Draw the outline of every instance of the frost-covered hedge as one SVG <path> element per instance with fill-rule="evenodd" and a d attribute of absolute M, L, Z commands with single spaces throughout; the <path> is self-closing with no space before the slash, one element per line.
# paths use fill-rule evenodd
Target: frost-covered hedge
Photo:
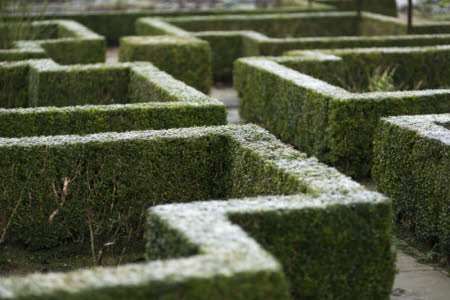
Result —
<path fill-rule="evenodd" d="M 61 64 L 95 63 L 105 61 L 105 39 L 101 36 L 91 31 L 82 25 L 76 22 L 68 20 L 55 20 L 51 21 L 36 21 L 29 24 L 19 24 L 19 25 L 0 23 L 0 35 L 15 35 L 8 32 L 17 30 L 25 35 L 22 40 L 14 41 L 10 49 L 0 49 L 0 61 L 16 61 L 37 58 L 50 58 Z M 16 27 L 20 29 L 13 29 Z"/>
<path fill-rule="evenodd" d="M 394 204 L 395 217 L 400 226 L 409 229 L 414 233 L 418 240 L 428 245 L 432 245 L 434 250 L 446 257 L 450 257 L 450 188 L 449 184 L 450 172 L 450 114 L 441 114 L 441 115 L 407 116 L 383 118 L 380 123 L 375 140 L 373 176 L 377 183 L 378 189 L 390 196 Z"/>
<path fill-rule="evenodd" d="M 315 156 L 354 177 L 364 177 L 369 175 L 371 167 L 373 134 L 381 116 L 439 113 L 450 112 L 450 90 L 445 88 L 450 87 L 450 46 L 438 46 L 434 47 L 338 50 L 329 52 L 304 52 L 302 56 L 271 58 L 246 58 L 238 60 L 235 66 L 235 85 L 241 98 L 241 116 L 248 121 L 260 124 L 284 140 Z M 368 92 L 364 90 L 368 83 L 367 76 L 382 67 L 395 71 L 392 79 L 395 89 L 398 84 L 408 91 Z M 352 92 L 339 86 L 343 84 L 365 88 L 361 91 Z M 429 90 L 409 90 L 417 88 Z"/>
<path fill-rule="evenodd" d="M 31 60 L 19 62 L 0 63 L 0 137 L 17 137 L 41 135 L 74 134 L 83 134 L 110 131 L 121 131 L 169 128 L 226 124 L 226 111 L 221 103 L 201 93 L 177 80 L 148 63 L 130 63 L 107 65 L 103 64 L 62 66 L 50 60 Z"/>
<path fill-rule="evenodd" d="M 333 169 L 285 145 L 256 125 L 99 134 L 87 136 L 65 136 L 0 140 L 0 178 L 2 182 L 0 196 L 0 214 L 8 219 L 15 210 L 7 236 L 7 242 L 20 241 L 48 246 L 62 240 L 79 240 L 88 230 L 86 211 L 94 218 L 94 232 L 105 235 L 118 217 L 140 230 L 146 228 L 148 262 L 112 267 L 100 267 L 64 273 L 37 274 L 12 277 L 0 277 L 0 299 L 155 299 L 316 299 L 335 298 L 358 299 L 389 299 L 394 275 L 394 255 L 391 248 L 391 206 L 389 201 L 379 194 L 370 192 Z M 199 200 L 239 198 L 254 197 L 224 201 L 213 201 L 157 206 L 146 212 L 146 207 L 161 204 Z M 66 182 L 69 195 L 62 206 L 60 197 L 55 199 L 55 189 L 60 196 Z M 56 208 L 59 213 L 48 223 L 49 216 Z M 147 225 L 142 224 L 143 213 L 147 215 Z"/>
<path fill-rule="evenodd" d="M 175 36 L 164 36 L 152 36 L 148 37 L 136 36 L 123 37 L 120 42 L 120 51 L 119 60 L 123 62 L 130 61 L 149 61 L 162 70 L 191 86 L 203 92 L 208 93 L 211 87 L 212 81 L 211 50 L 209 44 L 205 41 L 193 37 Z"/>
<path fill-rule="evenodd" d="M 162 35 L 191 36 L 208 41 L 212 50 L 213 73 L 216 80 L 230 80 L 233 62 L 240 57 L 263 55 L 281 55 L 284 51 L 299 49 L 326 49 L 358 47 L 384 47 L 441 45 L 450 43 L 450 34 L 431 34 L 435 33 L 445 33 L 445 30 L 437 29 L 432 26 L 420 25 L 414 30 L 422 34 L 406 35 L 407 28 L 405 23 L 395 18 L 371 13 L 363 13 L 361 18 L 354 12 L 316 12 L 310 13 L 251 15 L 190 16 L 157 18 L 141 18 L 136 21 L 136 34 L 141 35 Z"/>

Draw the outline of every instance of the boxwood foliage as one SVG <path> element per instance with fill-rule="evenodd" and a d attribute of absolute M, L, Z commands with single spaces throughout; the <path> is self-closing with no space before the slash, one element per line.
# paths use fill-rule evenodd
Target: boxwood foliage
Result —
<path fill-rule="evenodd" d="M 450 175 L 450 114 L 442 114 L 440 115 L 410 116 L 383 118 L 380 122 L 374 142 L 374 163 L 373 174 L 379 189 L 391 197 L 393 201 L 396 220 L 400 226 L 411 230 L 420 242 L 432 245 L 435 252 L 439 253 L 448 259 L 450 255 L 450 220 L 449 201 L 450 190 L 448 182 Z"/>
<path fill-rule="evenodd" d="M 162 70 L 191 86 L 203 92 L 208 93 L 211 87 L 212 81 L 211 52 L 209 44 L 205 41 L 192 37 L 163 35 L 161 36 L 152 36 L 148 37 L 132 36 L 122 38 L 120 42 L 120 47 L 119 60 L 123 62 L 132 61 L 149 61 Z"/>
<path fill-rule="evenodd" d="M 0 296 L 15 299 L 113 299 L 124 297 L 131 299 L 319 299 L 340 297 L 350 299 L 388 299 L 394 278 L 394 254 L 391 247 L 391 206 L 389 201 L 379 194 L 370 192 L 333 169 L 285 145 L 256 125 L 247 125 L 103 134 L 84 136 L 62 136 L 47 138 L 2 139 L 0 146 L 2 191 L 0 201 L 2 215 L 8 217 L 15 211 L 8 234 L 8 240 L 17 239 L 44 245 L 79 238 L 87 234 L 86 211 L 95 219 L 95 233 L 110 235 L 112 228 L 121 224 L 133 224 L 139 230 L 143 215 L 147 214 L 146 234 L 148 262 L 111 268 L 95 268 L 58 274 L 37 274 L 0 279 Z M 195 200 L 238 198 L 253 197 L 238 200 L 197 202 L 181 205 L 165 205 L 151 208 L 147 213 L 144 207 L 173 202 L 189 202 Z M 65 182 L 69 182 L 65 200 L 62 204 L 61 191 Z M 59 209 L 57 216 L 49 223 L 48 218 L 55 209 Z"/>
<path fill-rule="evenodd" d="M 176 10 L 166 11 L 144 10 L 113 11 L 63 12 L 53 12 L 44 13 L 42 17 L 49 19 L 73 20 L 82 24 L 97 33 L 104 36 L 110 45 L 117 45 L 120 38 L 126 36 L 135 35 L 135 23 L 137 19 L 144 17 L 164 17 L 179 16 L 210 15 L 251 14 L 253 15 L 290 13 L 301 12 L 313 12 L 334 10 L 334 7 L 327 5 L 315 3 L 310 4 L 305 2 L 302 6 L 298 4 L 294 7 L 275 7 L 259 9 L 233 9 L 193 10 Z M 18 19 L 14 16 L 1 16 L 5 19 L 13 21 Z"/>
<path fill-rule="evenodd" d="M 105 61 L 105 39 L 101 36 L 91 31 L 82 25 L 76 22 L 68 20 L 55 20 L 51 21 L 36 21 L 29 24 L 0 23 L 0 35 L 21 39 L 12 43 L 8 49 L 0 49 L 0 61 L 15 61 L 36 58 L 50 58 L 61 64 L 96 63 Z M 16 31 L 20 31 L 20 35 L 17 35 Z"/>
<path fill-rule="evenodd" d="M 103 64 L 62 66 L 50 60 L 31 60 L 22 62 L 0 63 L 0 137 L 19 137 L 40 135 L 83 134 L 110 131 L 122 131 L 152 129 L 160 129 L 209 125 L 221 125 L 226 123 L 226 112 L 223 104 L 201 93 L 177 80 L 148 63 L 128 63 L 108 65 Z"/>
<path fill-rule="evenodd" d="M 158 35 L 191 36 L 206 40 L 210 44 L 212 51 L 213 74 L 216 80 L 230 80 L 233 62 L 240 57 L 263 55 L 280 55 L 285 51 L 297 49 L 328 49 L 352 47 L 368 47 L 423 46 L 448 44 L 450 40 L 450 34 L 431 34 L 435 33 L 445 33 L 444 25 L 436 26 L 420 25 L 413 31 L 421 34 L 407 35 L 407 27 L 405 23 L 395 18 L 371 13 L 363 13 L 361 17 L 355 12 L 317 12 L 311 13 L 248 15 L 192 16 L 157 18 L 141 18 L 136 21 L 136 31 L 138 35 Z"/>
<path fill-rule="evenodd" d="M 373 135 L 380 117 L 392 115 L 443 113 L 450 111 L 450 89 L 379 92 L 351 92 L 336 85 L 350 80 L 358 87 L 367 87 L 367 73 L 381 66 L 392 67 L 400 74 L 394 76 L 394 82 L 406 78 L 401 82 L 406 89 L 420 84 L 421 88 L 444 88 L 449 86 L 448 66 L 450 51 L 448 46 L 431 47 L 380 49 L 358 49 L 342 51 L 343 55 L 317 52 L 305 52 L 303 56 L 272 58 L 248 58 L 238 60 L 235 66 L 235 85 L 241 98 L 240 115 L 248 121 L 260 124 L 284 140 L 315 156 L 354 177 L 360 178 L 368 176 L 371 168 Z M 433 76 L 439 73 L 443 76 Z"/>

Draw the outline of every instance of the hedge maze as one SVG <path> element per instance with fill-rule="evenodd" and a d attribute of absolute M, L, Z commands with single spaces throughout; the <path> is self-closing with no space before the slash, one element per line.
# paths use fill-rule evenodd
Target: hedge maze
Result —
<path fill-rule="evenodd" d="M 0 48 L 0 61 L 18 61 L 27 59 L 44 58 L 50 58 L 61 64 L 93 63 L 104 62 L 105 58 L 105 39 L 101 36 L 91 31 L 87 28 L 78 23 L 68 20 L 54 20 L 52 21 L 38 21 L 27 23 L 0 23 L 0 42 L 5 38 L 9 37 L 9 41 L 7 45 L 3 45 L 4 49 Z M 15 39 L 20 37 L 20 41 Z"/>
<path fill-rule="evenodd" d="M 136 63 L 109 65 L 90 65 L 62 66 L 50 60 L 30 60 L 25 62 L 0 63 L 0 74 L 7 84 L 0 84 L 0 102 L 3 109 L 0 109 L 0 137 L 18 137 L 39 135 L 82 134 L 110 131 L 121 131 L 170 128 L 226 124 L 226 112 L 223 104 L 174 79 L 149 63 Z"/>
<path fill-rule="evenodd" d="M 15 17 L 0 25 L 0 35 L 7 38 L 0 53 L 0 299 L 34 300 L 121 299 L 390 299 L 395 273 L 394 229 L 405 229 L 445 258 L 450 257 L 449 189 L 450 71 L 450 27 L 448 23 L 417 24 L 410 32 L 395 16 L 391 1 L 366 1 L 366 12 L 345 11 L 350 2 L 325 0 L 298 8 L 257 11 L 91 13 L 53 16 L 26 24 L 20 37 L 14 36 Z M 208 95 L 215 81 L 232 81 L 240 97 L 240 114 L 246 125 L 226 125 L 226 105 Z M 105 45 L 119 45 L 119 63 L 105 63 Z M 371 191 L 355 181 L 373 179 L 379 192 Z"/>
<path fill-rule="evenodd" d="M 2 181 L 8 189 L 0 202 L 2 214 L 10 215 L 15 208 L 17 215 L 9 229 L 8 238 L 26 241 L 36 247 L 46 247 L 70 240 L 77 240 L 89 231 L 83 211 L 92 211 L 97 229 L 96 239 L 109 232 L 107 224 L 126 214 L 126 222 L 137 229 L 146 228 L 148 262 L 111 268 L 97 268 L 60 274 L 36 274 L 23 277 L 8 277 L 0 280 L 0 296 L 15 299 L 83 299 L 87 297 L 106 299 L 126 295 L 135 299 L 166 297 L 175 299 L 182 295 L 186 299 L 265 299 L 269 296 L 276 299 L 341 296 L 388 299 L 394 272 L 390 236 L 391 210 L 389 201 L 378 193 L 369 192 L 336 171 L 286 146 L 257 126 L 243 126 L 101 134 L 84 136 L 38 137 L 2 140 L 0 148 L 2 153 Z M 63 177 L 70 182 L 70 196 L 49 227 L 47 220 L 59 204 L 54 201 L 45 201 L 52 193 L 52 185 L 61 186 Z M 147 222 L 144 227 L 142 216 L 147 205 L 198 200 L 237 198 L 254 197 L 237 200 L 198 202 L 182 205 L 165 205 L 152 208 L 147 212 Z M 368 249 L 377 249 L 369 258 L 366 254 Z M 287 235 L 283 234 L 289 228 L 298 228 Z M 30 210 L 34 198 L 39 204 Z M 112 200 L 117 206 L 107 205 Z"/>
<path fill-rule="evenodd" d="M 389 117 L 381 120 L 374 143 L 375 146 L 373 176 L 378 184 L 379 190 L 390 196 L 393 201 L 396 220 L 401 226 L 413 232 L 419 241 L 434 244 L 434 249 L 446 257 L 450 254 L 449 182 L 450 166 L 450 114 L 442 114 L 438 115 Z"/>
<path fill-rule="evenodd" d="M 302 12 L 322 12 L 336 10 L 333 6 L 322 4 L 316 2 L 311 5 L 305 2 L 304 5 L 292 7 L 280 7 L 268 9 L 257 9 L 251 10 L 247 9 L 217 10 L 175 11 L 155 11 L 151 10 L 143 11 L 130 10 L 124 11 L 100 11 L 78 12 L 60 12 L 44 13 L 43 17 L 46 19 L 67 20 L 75 21 L 85 26 L 91 30 L 105 37 L 109 45 L 117 45 L 121 37 L 135 35 L 135 24 L 137 19 L 145 17 L 168 17 L 185 16 L 218 15 L 241 14 L 251 14 L 255 15 L 268 14 L 278 14 Z M 8 18 L 13 21 L 18 20 L 13 15 Z"/>
<path fill-rule="evenodd" d="M 136 33 L 146 39 L 155 40 L 149 36 L 167 35 L 198 38 L 209 42 L 212 52 L 212 66 L 214 79 L 220 81 L 229 81 L 232 76 L 233 61 L 241 57 L 267 55 L 280 55 L 289 50 L 300 49 L 327 49 L 357 47 L 370 47 L 427 46 L 448 44 L 450 40 L 450 26 L 429 24 L 414 26 L 413 35 L 407 35 L 407 25 L 395 18 L 369 13 L 363 13 L 361 17 L 355 12 L 315 12 L 313 13 L 303 13 L 252 15 L 187 16 L 181 17 L 149 18 L 141 18 L 136 21 Z M 155 62 L 155 55 L 148 45 L 146 49 L 147 56 L 140 55 L 139 59 Z M 131 46 L 125 42 L 123 51 L 128 52 Z M 192 72 L 198 65 L 194 65 L 190 68 L 186 68 L 186 72 Z M 208 68 L 209 60 L 205 58 L 203 68 Z M 172 45 L 171 51 L 176 52 L 178 46 Z M 189 56 L 185 56 L 185 60 L 189 62 Z M 167 71 L 174 67 L 167 66 Z M 153 48 L 161 47 L 153 44 Z M 183 80 L 179 74 L 178 79 Z"/>
<path fill-rule="evenodd" d="M 392 115 L 406 115 L 450 112 L 450 97 L 448 67 L 450 47 L 446 46 L 430 47 L 335 50 L 329 52 L 302 52 L 303 55 L 290 57 L 244 58 L 237 61 L 235 68 L 235 85 L 241 96 L 241 115 L 245 119 L 262 125 L 284 140 L 317 157 L 356 178 L 362 178 L 370 174 L 372 158 L 372 139 L 380 117 Z M 374 76 L 386 77 L 390 75 L 388 83 L 379 87 L 369 85 Z M 276 97 L 277 101 L 271 101 Z"/>

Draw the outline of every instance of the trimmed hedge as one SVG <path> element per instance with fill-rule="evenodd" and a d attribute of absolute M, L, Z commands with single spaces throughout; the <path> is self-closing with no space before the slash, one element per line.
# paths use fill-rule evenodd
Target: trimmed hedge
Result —
<path fill-rule="evenodd" d="M 74 13 L 70 12 L 54 13 L 50 13 L 38 16 L 39 18 L 52 19 L 66 19 L 73 20 L 82 24 L 97 33 L 105 37 L 110 45 L 117 45 L 120 38 L 126 36 L 135 35 L 135 23 L 137 19 L 145 17 L 162 17 L 194 15 L 211 15 L 250 14 L 254 15 L 261 14 L 287 13 L 304 12 L 327 11 L 335 9 L 331 6 L 315 3 L 310 6 L 309 4 L 305 5 L 287 8 L 251 9 L 222 10 L 186 11 L 168 11 L 164 12 L 160 11 L 125 11 L 116 12 L 112 11 L 86 12 Z M 15 20 L 15 17 L 9 15 L 8 19 Z"/>
<path fill-rule="evenodd" d="M 0 137 L 17 137 L 41 135 L 84 134 L 108 131 L 121 131 L 213 125 L 221 125 L 226 123 L 226 111 L 224 105 L 177 80 L 148 63 L 135 63 L 108 65 L 101 64 L 93 65 L 61 66 L 50 60 L 31 60 L 12 63 L 0 63 L 0 126 Z"/>
<path fill-rule="evenodd" d="M 438 46 L 434 47 L 366 48 L 326 50 L 320 50 L 320 54 L 315 57 L 314 52 L 308 51 L 290 51 L 284 54 L 288 56 L 303 56 L 305 59 L 291 61 L 287 60 L 284 65 L 322 80 L 352 91 L 369 91 L 371 78 L 375 74 L 387 70 L 392 71 L 392 82 L 395 88 L 403 90 L 450 88 L 450 72 L 449 68 L 450 50 L 449 46 Z M 335 60 L 325 55 L 339 56 L 339 59 Z M 325 60 L 319 59 L 323 53 Z"/>
<path fill-rule="evenodd" d="M 32 22 L 28 25 L 20 25 L 21 31 L 26 33 L 25 38 L 33 39 L 28 41 L 18 41 L 14 42 L 11 49 L 0 49 L 0 61 L 15 61 L 36 58 L 50 58 L 61 64 L 83 64 L 101 62 L 105 62 L 105 39 L 101 36 L 91 31 L 82 25 L 73 21 L 56 20 L 52 21 L 38 21 Z M 5 26 L 0 23 L 0 34 L 11 35 L 7 32 L 13 31 L 14 25 Z"/>
<path fill-rule="evenodd" d="M 193 37 L 173 36 L 161 36 L 143 37 L 136 36 L 132 37 L 125 37 L 120 40 L 120 47 L 119 60 L 123 62 L 132 61 L 150 61 L 157 67 L 189 85 L 205 93 L 209 93 L 212 84 L 211 51 L 209 44 L 205 41 Z"/>
<path fill-rule="evenodd" d="M 273 38 L 301 37 L 314 36 L 334 36 L 347 35 L 352 36 L 358 34 L 358 25 L 359 21 L 355 12 L 316 12 L 314 13 L 297 13 L 279 14 L 249 15 L 245 14 L 239 15 L 205 16 L 194 16 L 163 18 L 163 20 L 184 30 L 192 32 L 209 31 L 233 31 L 240 30 L 255 31 Z M 137 23 L 141 22 L 138 19 Z"/>
<path fill-rule="evenodd" d="M 397 115 L 440 113 L 450 112 L 450 90 L 446 89 L 415 91 L 380 92 L 351 92 L 335 85 L 345 82 L 351 82 L 363 88 L 367 86 L 367 74 L 382 66 L 393 67 L 400 75 L 394 75 L 394 81 L 404 78 L 403 85 L 408 89 L 420 81 L 424 84 L 420 88 L 450 87 L 449 77 L 450 46 L 430 47 L 379 49 L 354 49 L 331 53 L 305 52 L 304 56 L 272 58 L 250 58 L 238 60 L 235 66 L 235 86 L 241 98 L 240 112 L 242 117 L 248 121 L 260 124 L 284 140 L 334 166 L 353 177 L 360 178 L 368 176 L 371 168 L 373 135 L 379 119 L 384 116 Z"/>
<path fill-rule="evenodd" d="M 450 255 L 450 190 L 448 181 L 450 177 L 450 113 L 440 115 L 408 116 L 385 118 L 381 120 L 375 137 L 374 148 L 374 166 L 372 174 L 378 185 L 378 189 L 391 197 L 393 201 L 396 221 L 402 227 L 412 231 L 420 242 L 432 245 L 435 252 L 439 253 L 448 259 Z"/>
<path fill-rule="evenodd" d="M 406 35 L 407 27 L 405 23 L 395 18 L 369 13 L 363 13 L 361 18 L 354 12 L 323 12 L 314 13 L 247 15 L 195 16 L 164 18 L 141 18 L 136 23 L 136 31 L 138 35 L 156 35 L 191 36 L 208 41 L 212 50 L 213 73 L 216 80 L 231 80 L 233 62 L 241 57 L 264 55 L 280 55 L 285 51 L 297 49 L 328 49 L 354 47 L 380 47 L 441 45 L 450 43 L 450 34 Z M 417 27 L 417 32 L 423 33 L 444 32 L 434 30 L 432 26 L 421 25 Z"/>
<path fill-rule="evenodd" d="M 75 238 L 88 230 L 84 215 L 87 210 L 95 217 L 96 232 L 106 231 L 124 211 L 129 223 L 140 228 L 145 206 L 172 202 L 272 195 L 238 200 L 198 202 L 181 205 L 167 205 L 151 208 L 147 215 L 147 263 L 75 271 L 67 273 L 37 274 L 0 279 L 0 297 L 15 299 L 112 299 L 120 298 L 145 299 L 153 298 L 178 299 L 319 299 L 339 297 L 353 299 L 388 299 L 394 278 L 394 254 L 391 247 L 391 206 L 389 201 L 379 194 L 370 192 L 333 169 L 285 145 L 257 126 L 249 125 L 174 130 L 100 134 L 83 137 L 67 136 L 44 138 L 1 139 L 0 143 L 2 192 L 0 196 L 1 213 L 8 217 L 17 206 L 17 213 L 8 232 L 8 238 L 41 241 L 59 238 Z M 62 206 L 54 198 L 52 185 L 59 191 L 64 181 L 69 182 L 69 197 Z M 53 222 L 48 223 L 48 216 L 56 208 L 61 210 Z M 235 225 L 241 226 L 248 234 Z"/>

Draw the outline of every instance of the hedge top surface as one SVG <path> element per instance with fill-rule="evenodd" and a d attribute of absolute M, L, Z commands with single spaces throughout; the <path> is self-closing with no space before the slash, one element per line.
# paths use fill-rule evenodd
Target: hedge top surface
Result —
<path fill-rule="evenodd" d="M 234 21 L 249 20 L 253 21 L 279 19 L 283 20 L 290 19 L 313 19 L 327 17 L 356 17 L 358 13 L 354 12 L 301 12 L 302 13 L 268 14 L 262 14 L 258 15 L 250 14 L 220 15 L 202 16 L 188 16 L 170 17 L 162 18 L 170 23 L 174 23 L 190 21 L 202 21 L 206 22 L 211 21 L 218 21 L 227 20 Z"/>
<path fill-rule="evenodd" d="M 189 46 L 194 46 L 198 44 L 206 44 L 206 42 L 201 40 L 190 37 L 170 35 L 161 35 L 159 36 L 130 36 L 122 38 L 121 40 L 123 43 L 132 44 L 133 46 L 148 45 L 169 45 L 180 46 L 184 45 Z"/>
<path fill-rule="evenodd" d="M 450 114 L 437 114 L 433 115 L 425 115 L 403 116 L 382 118 L 382 122 L 386 122 L 416 133 L 423 138 L 429 139 L 433 139 L 438 141 L 445 145 L 450 146 L 450 130 L 448 127 L 450 124 Z"/>
<path fill-rule="evenodd" d="M 355 48 L 330 49 L 306 50 L 296 50 L 288 51 L 283 55 L 290 56 L 303 56 L 306 58 L 314 59 L 314 55 L 318 59 L 325 58 L 326 57 L 321 55 L 322 53 L 326 54 L 330 54 L 338 56 L 348 55 L 367 54 L 393 54 L 402 53 L 409 54 L 414 53 L 421 54 L 419 53 L 440 52 L 446 52 L 450 49 L 448 45 L 436 45 L 438 46 L 412 47 L 377 47 Z"/>
<path fill-rule="evenodd" d="M 446 41 L 450 36 L 450 34 L 442 34 L 419 34 L 397 35 L 392 35 L 362 36 L 342 36 L 312 37 L 292 38 L 294 37 L 282 38 L 270 38 L 271 41 L 275 43 L 280 43 L 284 41 L 297 42 L 302 42 L 306 43 L 311 42 L 336 42 L 336 49 L 340 47 L 339 44 L 341 42 L 356 42 L 360 41 L 371 42 L 394 41 L 398 40 L 402 41 L 427 40 L 441 40 Z M 295 52 L 300 51 L 306 51 L 304 50 L 289 50 L 291 55 L 295 55 Z M 268 37 L 264 36 L 266 40 L 270 39 Z M 327 49 L 333 49 L 332 47 Z"/>
<path fill-rule="evenodd" d="M 278 262 L 238 227 L 230 223 L 227 219 L 228 214 L 239 213 L 277 212 L 281 213 L 308 208 L 325 209 L 329 207 L 364 204 L 375 205 L 388 203 L 388 199 L 377 193 L 366 191 L 363 187 L 331 168 L 285 145 L 264 130 L 254 125 L 231 126 L 120 133 L 108 133 L 85 136 L 67 136 L 12 139 L 0 139 L 0 147 L 37 147 L 44 145 L 51 147 L 62 147 L 69 144 L 103 143 L 132 140 L 160 140 L 187 139 L 210 136 L 227 136 L 243 148 L 253 152 L 264 161 L 265 165 L 274 167 L 284 173 L 294 177 L 308 187 L 306 194 L 299 194 L 288 196 L 270 196 L 236 200 L 191 203 L 183 205 L 168 205 L 151 209 L 149 214 L 168 223 L 178 231 L 181 239 L 194 245 L 197 250 L 194 256 L 153 261 L 146 263 L 125 265 L 114 268 L 102 267 L 65 273 L 34 274 L 22 277 L 14 277 L 0 278 L 0 297 L 5 298 L 40 296 L 50 293 L 72 293 L 119 286 L 142 286 L 162 281 L 169 284 L 175 284 L 187 279 L 200 279 L 215 276 L 228 276 L 244 272 L 260 272 L 279 273 L 281 268 Z"/>

